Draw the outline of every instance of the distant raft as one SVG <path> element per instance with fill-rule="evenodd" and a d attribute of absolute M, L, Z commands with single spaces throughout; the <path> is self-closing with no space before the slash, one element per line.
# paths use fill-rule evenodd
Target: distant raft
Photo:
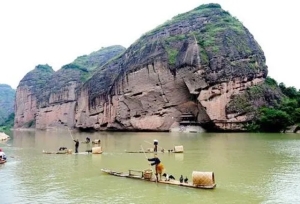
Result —
<path fill-rule="evenodd" d="M 49 151 L 44 151 L 43 149 L 42 153 L 45 154 L 102 154 L 102 152 L 103 152 L 101 147 L 94 147 L 90 150 L 88 150 L 84 152 L 73 153 L 72 149 L 63 150 L 54 152 L 53 150 L 53 152 Z"/>
<path fill-rule="evenodd" d="M 162 149 L 159 151 L 155 153 L 183 153 L 184 151 L 184 149 L 182 145 L 180 146 L 176 146 L 172 149 L 166 150 L 164 149 Z M 154 153 L 154 148 L 147 148 L 145 151 L 145 153 Z M 144 151 L 143 150 L 135 151 L 127 151 L 127 150 L 124 152 L 129 153 L 144 153 Z"/>

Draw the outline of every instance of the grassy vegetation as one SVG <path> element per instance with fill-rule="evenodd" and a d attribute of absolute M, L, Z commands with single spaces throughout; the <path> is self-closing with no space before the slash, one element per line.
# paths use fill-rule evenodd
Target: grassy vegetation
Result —
<path fill-rule="evenodd" d="M 171 65 L 175 65 L 177 56 L 178 54 L 178 50 L 174 49 L 167 49 L 169 60 L 169 64 Z"/>
<path fill-rule="evenodd" d="M 206 16 L 210 14 L 212 10 L 222 11 L 225 13 L 230 14 L 227 12 L 223 11 L 220 5 L 218 4 L 206 4 L 198 7 L 191 11 L 185 13 L 179 14 L 171 19 L 160 25 L 154 29 L 146 33 L 142 36 L 142 38 L 145 37 L 152 35 L 157 32 L 175 23 L 192 18 L 196 15 L 199 15 Z"/>

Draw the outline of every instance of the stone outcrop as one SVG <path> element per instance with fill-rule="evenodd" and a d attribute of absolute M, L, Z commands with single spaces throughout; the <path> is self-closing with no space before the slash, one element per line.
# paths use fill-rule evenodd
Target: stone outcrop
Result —
<path fill-rule="evenodd" d="M 76 101 L 76 91 L 92 74 L 95 70 L 99 69 L 111 59 L 121 54 L 126 49 L 121 46 L 110 46 L 112 47 L 103 48 L 96 52 L 79 57 L 73 62 L 64 66 L 59 70 L 57 72 L 45 70 L 40 70 L 41 65 L 36 67 L 36 69 L 26 75 L 20 83 L 17 89 L 16 105 L 15 128 L 26 127 L 35 127 L 39 129 L 66 127 L 70 127 L 74 126 L 74 113 Z"/>
<path fill-rule="evenodd" d="M 5 141 L 9 139 L 10 137 L 6 134 L 4 132 L 0 132 L 0 141 Z"/>
<path fill-rule="evenodd" d="M 42 91 L 45 86 L 47 81 L 55 71 L 48 65 L 37 65 L 35 69 L 26 74 L 24 78 L 20 82 L 17 88 L 16 93 L 15 108 L 15 112 L 14 127 L 17 128 L 22 127 L 26 128 L 35 127 L 35 120 L 36 114 L 38 109 L 37 102 L 41 100 L 40 98 Z"/>
<path fill-rule="evenodd" d="M 93 128 L 99 130 L 134 130 L 167 131 L 178 123 L 181 113 L 190 112 L 197 116 L 197 121 L 203 124 L 214 122 L 215 128 L 224 129 L 231 129 L 226 127 L 228 123 L 232 123 L 231 128 L 242 129 L 240 124 L 250 119 L 251 114 L 245 113 L 233 114 L 227 111 L 227 106 L 235 96 L 239 95 L 249 88 L 263 83 L 264 79 L 267 75 L 267 68 L 263 51 L 250 33 L 240 22 L 225 11 L 217 4 L 208 4 L 199 7 L 189 12 L 176 16 L 170 21 L 147 33 L 128 48 L 124 54 L 105 66 L 83 85 L 80 91 L 75 117 L 75 126 L 79 128 Z"/>

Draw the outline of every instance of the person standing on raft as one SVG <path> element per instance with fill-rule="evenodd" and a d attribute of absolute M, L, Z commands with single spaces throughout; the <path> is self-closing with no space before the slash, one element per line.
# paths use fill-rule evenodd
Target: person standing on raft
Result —
<path fill-rule="evenodd" d="M 74 140 L 75 144 L 75 153 L 78 153 L 79 142 L 78 138 L 77 140 Z"/>
<path fill-rule="evenodd" d="M 154 163 L 151 163 L 151 166 L 155 165 L 155 173 L 157 181 L 158 181 L 158 173 L 160 177 L 159 181 L 160 179 L 161 181 L 161 176 L 163 172 L 164 168 L 164 167 L 160 160 L 157 156 L 155 153 L 154 158 L 148 158 L 148 161 L 152 161 Z"/>
<path fill-rule="evenodd" d="M 158 144 L 158 140 L 155 139 L 154 142 L 154 152 L 158 152 L 157 151 L 158 147 L 157 149 Z"/>

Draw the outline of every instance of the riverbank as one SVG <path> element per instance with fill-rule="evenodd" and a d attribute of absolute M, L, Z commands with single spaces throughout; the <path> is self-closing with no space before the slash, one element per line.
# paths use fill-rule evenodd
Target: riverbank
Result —
<path fill-rule="evenodd" d="M 0 132 L 0 141 L 4 141 L 9 139 L 10 137 L 6 134 L 2 132 Z"/>

